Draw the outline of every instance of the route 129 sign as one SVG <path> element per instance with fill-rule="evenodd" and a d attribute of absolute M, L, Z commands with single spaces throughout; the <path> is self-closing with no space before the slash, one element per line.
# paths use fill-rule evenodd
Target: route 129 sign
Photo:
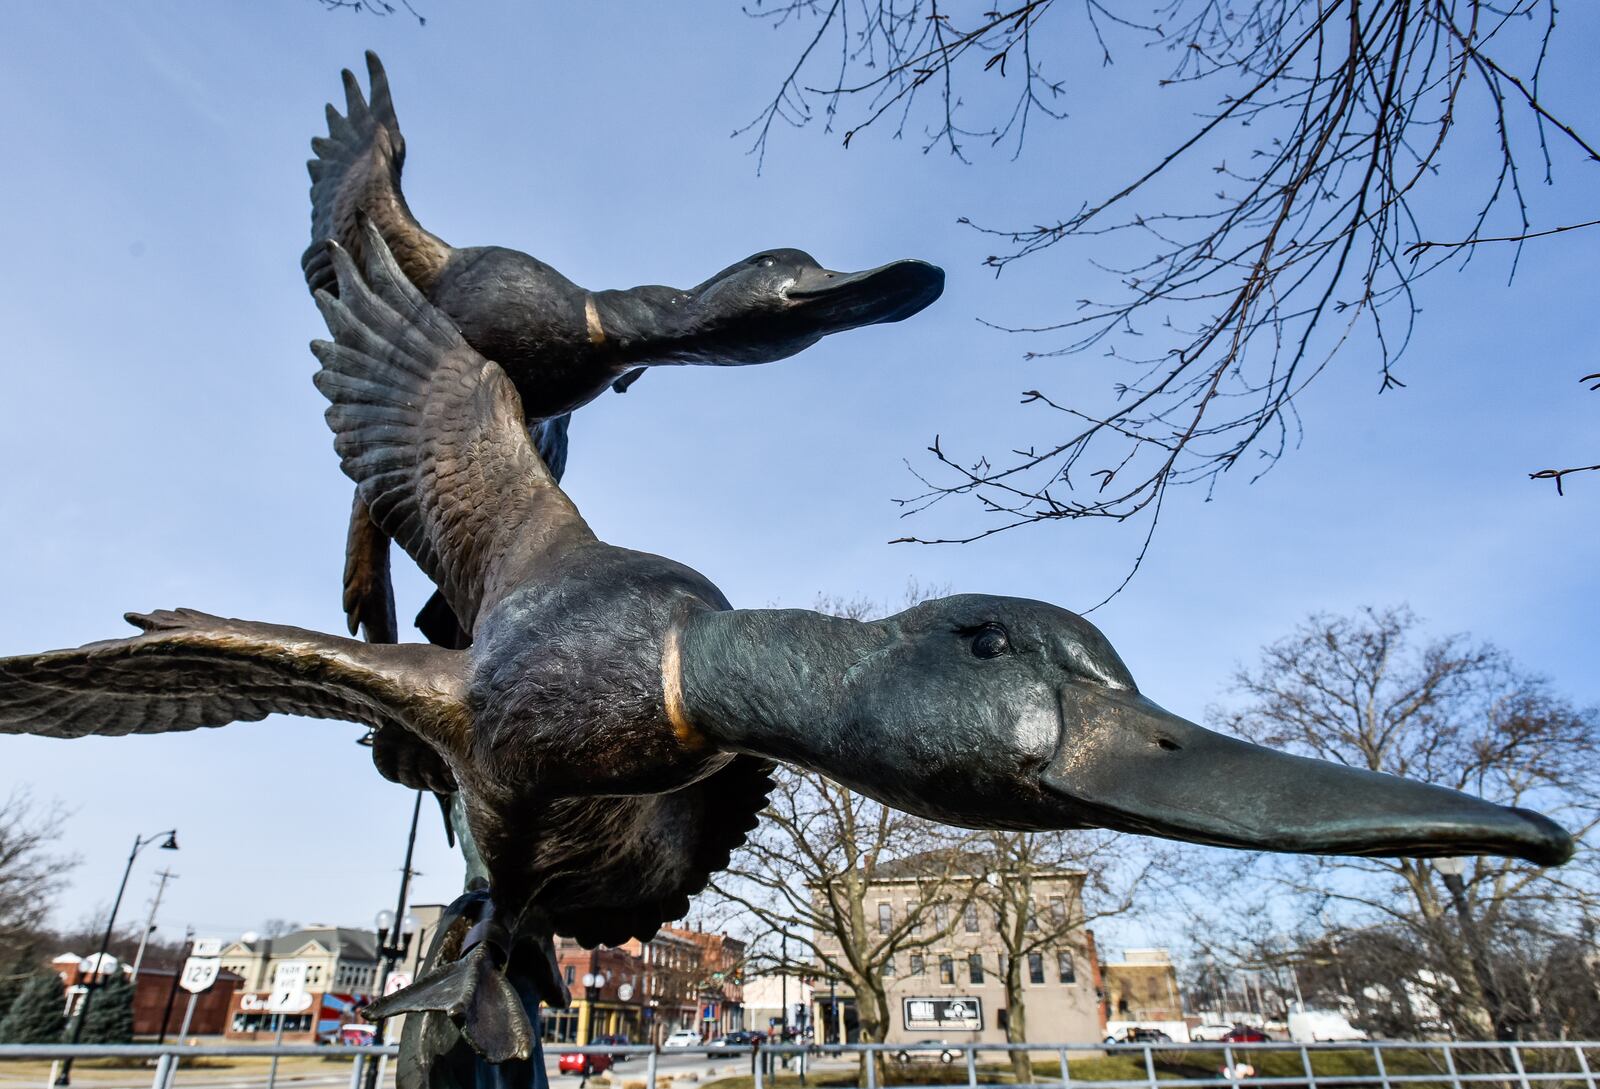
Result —
<path fill-rule="evenodd" d="M 213 957 L 191 957 L 186 960 L 179 983 L 182 988 L 191 993 L 198 994 L 210 988 L 218 978 L 220 967 L 220 959 Z"/>

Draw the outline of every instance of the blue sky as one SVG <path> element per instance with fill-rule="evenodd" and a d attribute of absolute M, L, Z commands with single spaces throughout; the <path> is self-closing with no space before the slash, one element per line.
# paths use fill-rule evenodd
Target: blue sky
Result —
<path fill-rule="evenodd" d="M 1084 294 L 1090 270 L 1062 252 L 996 279 L 979 265 L 989 248 L 958 215 L 1028 223 L 1059 213 L 1138 162 L 1187 115 L 1116 71 L 1075 68 L 1071 119 L 1037 127 L 1017 163 L 998 153 L 966 166 L 907 141 L 860 137 L 847 152 L 820 130 L 780 133 L 761 175 L 731 132 L 757 111 L 800 43 L 723 5 L 604 4 L 428 3 L 429 24 L 325 12 L 308 0 L 272 5 L 25 5 L 11 12 L 0 49 L 1 231 L 12 257 L 5 279 L 0 501 L 0 655 L 122 635 L 121 612 L 177 605 L 340 632 L 339 574 L 350 487 L 336 467 L 305 342 L 323 332 L 298 270 L 308 231 L 305 159 L 340 70 L 374 47 L 386 58 L 409 151 L 405 190 L 421 222 L 450 242 L 523 247 L 588 287 L 693 283 L 761 248 L 796 245 L 838 269 L 915 255 L 947 268 L 946 295 L 917 319 L 832 338 L 794 359 L 765 368 L 664 370 L 583 410 L 574 427 L 568 490 L 605 539 L 675 557 L 708 574 L 737 605 L 808 605 L 819 592 L 897 601 L 908 581 L 1090 606 L 1119 580 L 1138 542 L 1130 527 L 1047 525 L 964 547 L 888 546 L 891 537 L 974 526 L 977 512 L 955 505 L 908 525 L 891 502 L 914 487 L 904 467 L 934 436 L 995 450 L 1048 432 L 1015 394 L 1034 386 L 1071 400 L 1104 394 L 1088 361 L 1023 361 L 1025 344 L 976 320 L 1033 320 Z M 1599 403 L 1575 379 L 1594 369 L 1594 234 L 1541 242 L 1508 287 L 1505 260 L 1491 254 L 1427 284 L 1422 328 L 1401 370 L 1408 388 L 1380 396 L 1370 352 L 1353 349 L 1304 397 L 1305 443 L 1257 485 L 1228 479 L 1213 502 L 1180 495 L 1139 578 L 1095 616 L 1151 697 L 1192 718 L 1223 698 L 1232 669 L 1311 611 L 1409 602 L 1436 633 L 1466 630 L 1499 643 L 1579 701 L 1594 702 L 1600 479 L 1572 479 L 1565 499 L 1525 478 L 1530 469 L 1595 460 Z M 0 739 L 0 791 L 20 785 L 70 806 L 69 848 L 83 858 L 59 902 L 63 922 L 108 904 L 132 835 L 177 825 L 183 844 L 161 922 L 233 935 L 271 916 L 359 924 L 392 899 L 411 796 L 373 773 L 352 725 L 279 719 L 220 730 L 133 739 Z M 1576 110 L 1596 101 L 1600 16 L 1577 5 L 1551 64 L 1546 98 Z M 419 841 L 419 900 L 449 900 L 460 869 L 430 818 Z M 1563 191 L 1537 196 L 1552 217 L 1591 218 L 1576 201 L 1595 179 L 1566 156 Z M 421 577 L 400 560 L 401 609 L 408 617 L 425 596 Z M 145 856 L 131 885 L 129 911 L 141 913 L 157 858 Z"/>

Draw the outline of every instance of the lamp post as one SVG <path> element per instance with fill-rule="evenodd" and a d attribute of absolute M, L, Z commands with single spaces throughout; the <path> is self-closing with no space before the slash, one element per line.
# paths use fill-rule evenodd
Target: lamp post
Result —
<path fill-rule="evenodd" d="M 587 1022 L 580 1046 L 592 1044 L 595 1038 L 596 1008 L 601 992 L 607 981 L 607 975 L 598 967 L 598 948 L 590 952 L 590 970 L 583 975 L 582 982 L 585 988 Z"/>
<path fill-rule="evenodd" d="M 1434 866 L 1449 893 L 1466 942 L 1472 971 L 1481 993 L 1496 1038 L 1502 1040 L 1514 1039 L 1514 1034 L 1504 1017 L 1500 997 L 1494 982 L 1483 941 L 1466 895 L 1464 878 L 1466 859 L 1459 857 L 1443 857 L 1432 860 Z"/>
<path fill-rule="evenodd" d="M 174 829 L 147 836 L 137 836 L 127 861 L 100 946 L 95 975 L 85 981 L 85 992 L 77 1013 L 70 1042 L 73 1046 L 79 1043 L 99 979 L 104 974 L 106 957 L 116 918 L 134 862 L 140 850 L 162 837 L 166 837 L 159 847 L 165 850 L 178 850 Z M 60 1074 L 54 1083 L 59 1086 L 70 1086 L 71 1057 L 64 1061 Z"/>
<path fill-rule="evenodd" d="M 389 978 L 397 962 L 408 955 L 416 925 L 414 917 L 406 910 L 409 881 L 413 874 L 412 863 L 423 792 L 417 790 L 395 911 L 381 910 L 374 919 L 377 933 L 380 964 L 377 992 L 380 997 L 386 992 Z M 369 1062 L 366 1073 L 366 1089 L 377 1089 L 378 1082 L 383 1062 Z M 374 1042 L 380 1045 L 385 1042 L 387 1023 L 385 1019 L 378 1022 Z M 397 940 L 396 944 L 390 944 L 391 932 Z"/>

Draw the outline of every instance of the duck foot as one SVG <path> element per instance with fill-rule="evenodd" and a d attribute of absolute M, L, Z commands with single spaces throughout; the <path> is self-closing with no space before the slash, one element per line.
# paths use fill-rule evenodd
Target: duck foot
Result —
<path fill-rule="evenodd" d="M 511 939 L 505 927 L 497 921 L 486 889 L 465 894 L 447 909 L 438 938 L 428 958 L 431 963 L 414 983 L 368 1005 L 362 1012 L 367 1020 L 378 1020 L 404 1013 L 415 1013 L 437 1047 L 422 1048 L 435 1054 L 453 1047 L 452 1036 L 464 1040 L 475 1054 L 491 1064 L 528 1060 L 534 1051 L 535 1036 L 526 1000 L 505 973 Z"/>

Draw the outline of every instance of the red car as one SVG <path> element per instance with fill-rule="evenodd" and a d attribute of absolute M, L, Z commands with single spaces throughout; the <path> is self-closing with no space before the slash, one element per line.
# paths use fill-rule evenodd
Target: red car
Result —
<path fill-rule="evenodd" d="M 613 1062 L 611 1055 L 603 1054 L 562 1053 L 559 1059 L 558 1068 L 561 1073 L 591 1076 L 603 1073 L 609 1070 Z"/>
<path fill-rule="evenodd" d="M 1237 1043 L 1254 1043 L 1271 1042 L 1271 1037 L 1264 1032 L 1249 1026 L 1238 1025 L 1220 1038 L 1222 1042 Z"/>

